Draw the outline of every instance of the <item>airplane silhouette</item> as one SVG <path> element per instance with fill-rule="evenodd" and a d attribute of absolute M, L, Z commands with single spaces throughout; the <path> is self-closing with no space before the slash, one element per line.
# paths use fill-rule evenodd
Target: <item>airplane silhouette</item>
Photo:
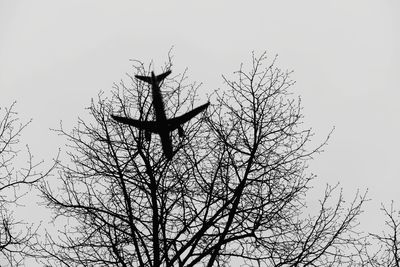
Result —
<path fill-rule="evenodd" d="M 149 142 L 151 138 L 151 133 L 155 133 L 159 134 L 164 154 L 168 160 L 172 159 L 173 155 L 172 143 L 170 134 L 173 130 L 178 129 L 178 133 L 181 138 L 185 135 L 181 125 L 188 121 L 207 108 L 210 103 L 208 102 L 178 117 L 167 119 L 163 101 L 159 85 L 171 72 L 169 69 L 168 71 L 157 76 L 155 76 L 153 71 L 150 76 L 143 76 L 135 75 L 136 78 L 147 83 L 151 84 L 152 90 L 153 106 L 155 114 L 155 121 L 141 121 L 129 118 L 112 115 L 110 116 L 116 121 L 136 127 L 145 131 L 145 137 Z"/>

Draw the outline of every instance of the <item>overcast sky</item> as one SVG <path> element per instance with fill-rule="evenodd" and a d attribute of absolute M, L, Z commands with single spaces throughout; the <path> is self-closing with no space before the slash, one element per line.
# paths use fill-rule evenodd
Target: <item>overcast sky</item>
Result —
<path fill-rule="evenodd" d="M 64 142 L 48 129 L 57 128 L 60 120 L 69 125 L 75 125 L 78 116 L 84 116 L 87 107 L 100 90 L 109 91 L 114 83 L 125 77 L 125 72 L 132 72 L 130 59 L 138 59 L 147 62 L 154 59 L 156 72 L 160 71 L 169 50 L 173 45 L 174 65 L 172 71 L 179 72 L 188 66 L 190 79 L 205 83 L 201 89 L 206 93 L 223 86 L 220 74 L 231 74 L 243 62 L 249 61 L 253 50 L 258 54 L 264 51 L 270 56 L 279 55 L 277 65 L 281 68 L 295 71 L 292 76 L 297 82 L 293 88 L 294 93 L 302 97 L 306 126 L 311 126 L 316 131 L 315 142 L 321 142 L 334 126 L 335 131 L 324 152 L 310 164 L 310 170 L 319 176 L 313 183 L 317 188 L 326 183 L 340 183 L 349 198 L 357 189 L 368 190 L 372 201 L 365 206 L 362 227 L 370 231 L 381 228 L 383 221 L 378 210 L 381 202 L 388 204 L 392 198 L 399 209 L 400 163 L 400 104 L 400 2 L 396 0 L 347 0 L 325 1 L 318 0 L 286 1 L 106 1 L 93 0 L 43 1 L 0 1 L 0 107 L 8 106 L 16 99 L 19 116 L 23 121 L 33 117 L 33 122 L 25 132 L 23 141 L 30 144 L 34 156 L 48 160 L 53 157 Z"/>

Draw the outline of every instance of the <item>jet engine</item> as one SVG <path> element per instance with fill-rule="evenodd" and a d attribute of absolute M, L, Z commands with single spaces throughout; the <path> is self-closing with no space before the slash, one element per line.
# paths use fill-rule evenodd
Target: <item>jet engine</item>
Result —
<path fill-rule="evenodd" d="M 178 128 L 178 134 L 180 138 L 183 138 L 185 135 L 183 128 L 180 126 Z"/>
<path fill-rule="evenodd" d="M 145 131 L 145 138 L 147 142 L 150 142 L 151 140 L 151 132 L 149 131 Z"/>

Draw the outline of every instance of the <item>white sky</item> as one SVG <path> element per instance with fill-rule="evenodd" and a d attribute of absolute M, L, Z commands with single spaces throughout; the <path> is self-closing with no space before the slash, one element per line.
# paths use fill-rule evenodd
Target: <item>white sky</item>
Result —
<path fill-rule="evenodd" d="M 205 83 L 202 90 L 209 92 L 222 86 L 221 74 L 231 74 L 243 61 L 248 62 L 252 50 L 259 53 L 266 50 L 271 57 L 279 53 L 278 67 L 296 70 L 292 78 L 297 81 L 293 91 L 302 97 L 306 124 L 316 131 L 315 142 L 322 141 L 332 127 L 336 129 L 324 153 L 311 162 L 310 170 L 319 176 L 313 183 L 319 189 L 327 183 L 340 183 L 349 198 L 359 189 L 368 189 L 371 202 L 366 205 L 361 226 L 368 230 L 381 229 L 383 222 L 378 209 L 381 202 L 388 204 L 392 198 L 400 209 L 399 188 L 400 184 L 399 163 L 400 139 L 400 89 L 400 4 L 399 0 L 273 1 L 102 1 L 96 0 L 74 1 L 12 1 L 0 0 L 0 106 L 7 106 L 15 99 L 21 119 L 35 119 L 24 135 L 23 141 L 29 144 L 36 158 L 49 160 L 64 142 L 48 128 L 57 128 L 61 119 L 68 126 L 74 125 L 78 116 L 85 116 L 85 109 L 100 90 L 109 91 L 113 82 L 117 82 L 131 71 L 129 59 L 138 59 L 148 62 L 154 58 L 157 73 L 166 59 L 168 50 L 174 45 L 174 71 L 178 72 L 189 66 L 190 79 Z"/>

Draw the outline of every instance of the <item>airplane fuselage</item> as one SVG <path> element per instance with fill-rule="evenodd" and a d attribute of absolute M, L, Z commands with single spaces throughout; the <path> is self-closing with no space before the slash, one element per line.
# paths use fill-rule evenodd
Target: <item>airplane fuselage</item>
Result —
<path fill-rule="evenodd" d="M 172 143 L 170 135 L 170 131 L 168 125 L 167 117 L 166 116 L 165 109 L 159 85 L 153 72 L 152 73 L 152 88 L 153 108 L 155 113 L 156 121 L 157 122 L 159 131 L 158 131 L 161 141 L 164 152 L 167 158 L 172 158 L 173 151 L 172 148 Z"/>
<path fill-rule="evenodd" d="M 165 109 L 161 93 L 158 82 L 157 82 L 153 72 L 152 75 L 152 90 L 153 106 L 155 114 L 156 120 L 158 122 L 161 124 L 167 122 L 166 114 L 165 113 Z"/>

